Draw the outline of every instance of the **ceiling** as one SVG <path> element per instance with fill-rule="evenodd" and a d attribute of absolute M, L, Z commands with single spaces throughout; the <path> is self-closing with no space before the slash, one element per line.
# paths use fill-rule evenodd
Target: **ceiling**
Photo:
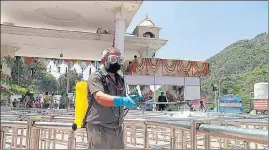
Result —
<path fill-rule="evenodd" d="M 45 37 L 35 36 L 13 35 L 9 34 L 1 34 L 1 44 L 6 44 L 18 47 L 18 51 L 16 52 L 16 56 L 40 57 L 53 58 L 61 58 L 60 55 L 62 52 L 64 56 L 62 59 L 68 59 L 89 60 L 100 60 L 101 58 L 102 51 L 112 45 L 111 41 L 93 40 L 78 40 L 58 38 Z M 134 55 L 138 55 L 138 50 L 142 50 L 148 48 L 144 45 L 140 45 L 129 42 L 125 42 L 125 54 L 124 58 L 127 60 L 132 60 Z"/>
<path fill-rule="evenodd" d="M 128 27 L 137 11 L 141 5 L 142 1 L 1 1 L 1 23 L 10 23 L 16 26 L 56 29 L 76 31 L 84 31 L 95 32 L 98 28 L 102 28 L 109 31 L 113 31 L 115 28 L 114 13 L 116 8 L 123 6 L 124 10 L 123 13 L 127 20 L 126 24 L 126 28 Z"/>

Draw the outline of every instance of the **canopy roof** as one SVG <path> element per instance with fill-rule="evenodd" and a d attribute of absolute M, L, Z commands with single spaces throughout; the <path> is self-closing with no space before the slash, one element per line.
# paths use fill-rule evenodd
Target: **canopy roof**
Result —
<path fill-rule="evenodd" d="M 43 28 L 58 29 L 76 31 L 86 31 L 95 32 L 97 28 L 101 28 L 113 31 L 115 28 L 115 10 L 120 7 L 124 7 L 122 12 L 126 19 L 126 29 L 127 29 L 137 11 L 142 3 L 142 1 L 48 1 L 1 1 L 1 23 L 12 24 L 18 26 L 30 27 Z"/>

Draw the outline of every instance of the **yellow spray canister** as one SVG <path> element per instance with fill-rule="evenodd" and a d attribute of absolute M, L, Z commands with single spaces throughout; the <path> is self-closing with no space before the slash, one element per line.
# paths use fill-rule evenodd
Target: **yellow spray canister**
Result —
<path fill-rule="evenodd" d="M 76 84 L 75 99 L 75 118 L 73 126 L 72 125 L 73 130 L 76 130 L 77 128 L 81 128 L 83 124 L 83 120 L 86 114 L 88 107 L 88 85 L 87 81 L 81 81 Z"/>

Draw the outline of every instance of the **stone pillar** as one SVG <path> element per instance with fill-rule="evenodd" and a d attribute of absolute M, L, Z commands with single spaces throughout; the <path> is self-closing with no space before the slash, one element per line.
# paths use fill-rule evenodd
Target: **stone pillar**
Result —
<path fill-rule="evenodd" d="M 9 88 L 10 85 L 9 84 L 11 76 L 11 65 L 14 60 L 15 54 L 18 50 L 18 48 L 10 45 L 1 45 L 1 104 L 2 102 L 4 103 L 8 100 L 9 100 L 11 94 Z M 4 101 L 4 102 L 2 101 L 3 99 Z"/>
<path fill-rule="evenodd" d="M 119 49 L 124 60 L 124 39 L 125 33 L 126 21 L 126 17 L 124 17 L 124 12 L 123 7 L 122 7 L 115 9 L 115 47 Z"/>

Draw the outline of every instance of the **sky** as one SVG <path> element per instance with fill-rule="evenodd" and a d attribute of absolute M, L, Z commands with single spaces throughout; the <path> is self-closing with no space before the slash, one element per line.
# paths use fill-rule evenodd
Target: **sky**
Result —
<path fill-rule="evenodd" d="M 184 1 L 144 1 L 138 11 L 128 29 L 126 33 L 132 33 L 134 29 L 147 15 L 157 27 L 161 27 L 160 38 L 168 40 L 167 44 L 158 51 L 157 58 L 193 60 L 205 60 L 213 56 L 231 44 L 239 40 L 254 38 L 257 35 L 264 32 L 268 32 L 268 1 L 237 1 L 239 2 L 231 1 L 200 1 L 202 2 L 192 1 L 188 2 Z M 52 66 L 54 76 L 58 77 L 57 68 Z M 84 73 L 84 79 L 88 78 L 89 66 Z M 75 67 L 78 72 L 82 71 L 79 67 Z M 61 70 L 62 72 L 65 70 L 63 66 Z"/>
<path fill-rule="evenodd" d="M 160 32 L 160 38 L 168 40 L 167 44 L 159 50 L 157 56 L 163 58 L 197 60 L 206 60 L 219 52 L 232 43 L 239 40 L 252 38 L 263 32 L 268 32 L 268 1 L 263 2 L 245 1 L 236 2 L 232 1 L 219 1 L 215 2 L 211 1 L 203 1 L 199 2 L 195 1 L 188 2 L 184 1 L 144 1 L 133 20 L 127 31 L 127 32 L 131 34 L 136 25 L 148 15 L 155 25 L 162 28 Z"/>

